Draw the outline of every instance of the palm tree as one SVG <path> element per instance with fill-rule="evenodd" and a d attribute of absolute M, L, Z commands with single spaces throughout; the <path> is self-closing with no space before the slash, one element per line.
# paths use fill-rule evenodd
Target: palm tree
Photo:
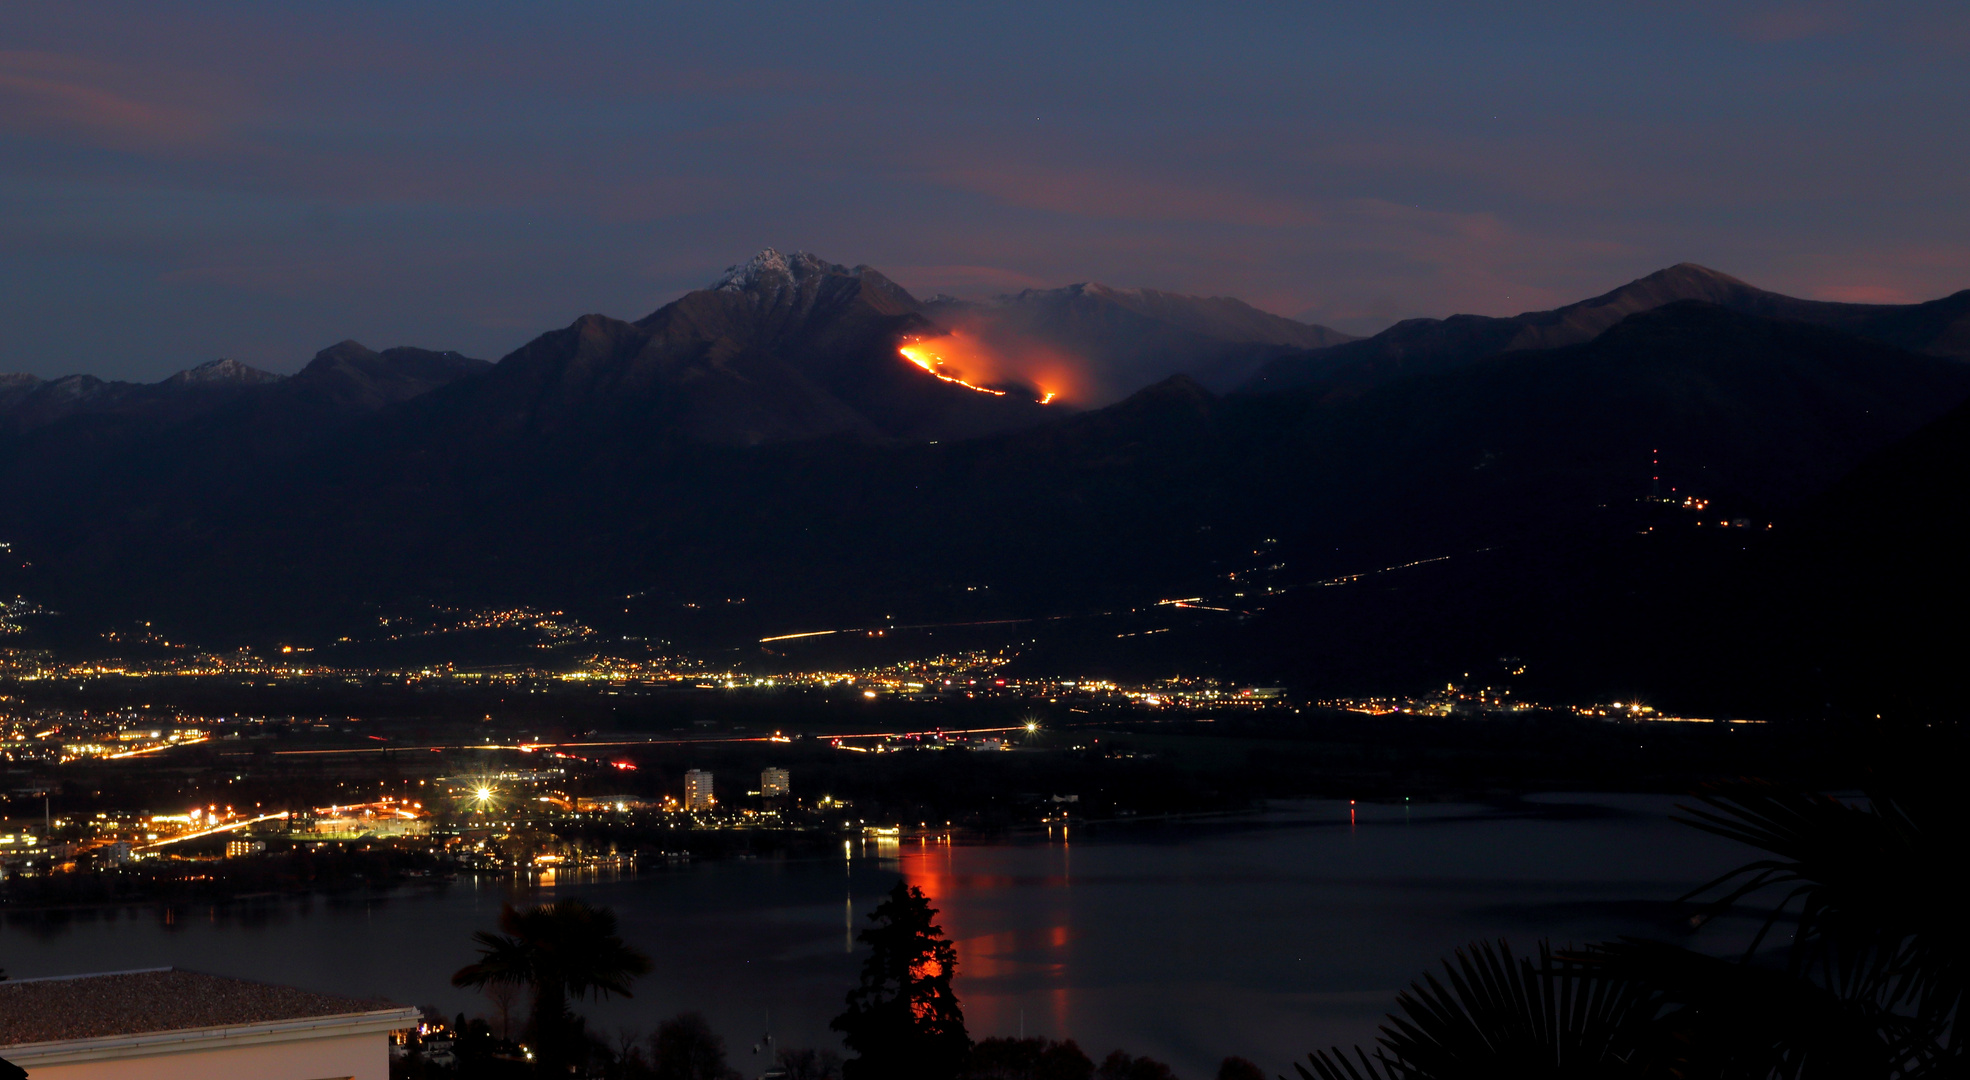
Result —
<path fill-rule="evenodd" d="M 630 983 L 652 969 L 650 958 L 625 943 L 618 933 L 616 915 L 607 907 L 593 907 L 575 898 L 520 909 L 504 904 L 498 924 L 504 933 L 474 932 L 481 958 L 452 975 L 453 986 L 481 988 L 495 985 L 526 986 L 532 993 L 531 1025 L 535 1034 L 537 1069 L 544 1075 L 562 1076 L 571 1050 L 569 1001 L 593 995 L 603 999 L 612 993 L 631 998 Z"/>
<path fill-rule="evenodd" d="M 1649 991 L 1649 1008 L 1654 1016 L 1637 1046 L 1637 1060 L 1647 1064 L 1650 1076 L 1760 1078 L 1836 1077 L 1847 1080 L 1913 1075 L 1898 1067 L 1900 1047 L 1908 1043 L 1905 1020 L 1864 1001 L 1847 1000 L 1822 985 L 1768 964 L 1710 956 L 1676 945 L 1632 939 L 1592 947 L 1567 959 L 1599 977 L 1624 981 Z"/>
<path fill-rule="evenodd" d="M 1352 1059 L 1338 1048 L 1309 1055 L 1310 1066 L 1294 1065 L 1303 1080 L 1540 1080 L 1621 1080 L 1645 1076 L 1645 1035 L 1654 1010 L 1651 995 L 1636 983 L 1597 975 L 1580 964 L 1554 955 L 1542 942 L 1539 961 L 1514 956 L 1507 942 L 1477 942 L 1445 962 L 1445 982 L 1430 974 L 1397 997 L 1400 1016 L 1390 1015 L 1373 1054 L 1357 1047 Z"/>
<path fill-rule="evenodd" d="M 1939 777 L 1917 775 L 1870 785 L 1861 803 L 1752 780 L 1711 786 L 1679 820 L 1766 853 L 1683 897 L 1711 896 L 1710 916 L 1770 889 L 1785 890 L 1745 953 L 1733 961 L 1665 943 L 1631 939 L 1558 954 L 1543 945 L 1538 965 L 1485 942 L 1447 964 L 1448 986 L 1431 976 L 1402 995 L 1373 1052 L 1317 1051 L 1299 1071 L 1306 1080 L 1424 1080 L 1435 1077 L 1854 1077 L 1907 1078 L 1963 1075 L 1967 1054 L 1960 1023 L 1968 948 L 1954 873 L 1970 835 L 1970 815 Z M 1759 952 L 1775 924 L 1796 906 L 1798 925 L 1780 963 L 1766 962 Z"/>
<path fill-rule="evenodd" d="M 1716 893 L 1711 910 L 1719 912 L 1769 888 L 1785 890 L 1745 954 L 1748 962 L 1780 918 L 1797 902 L 1798 924 L 1786 953 L 1786 970 L 1797 981 L 1832 999 L 1846 1015 L 1871 1017 L 1888 1075 L 1952 1075 L 1965 1064 L 1966 1048 L 1960 1023 L 1970 939 L 1961 915 L 1960 861 L 1970 839 L 1970 819 L 1950 783 L 1919 765 L 1909 773 L 1876 776 L 1859 803 L 1753 780 L 1713 786 L 1698 795 L 1701 808 L 1685 808 L 1683 822 L 1768 853 L 1690 893 L 1685 899 Z"/>

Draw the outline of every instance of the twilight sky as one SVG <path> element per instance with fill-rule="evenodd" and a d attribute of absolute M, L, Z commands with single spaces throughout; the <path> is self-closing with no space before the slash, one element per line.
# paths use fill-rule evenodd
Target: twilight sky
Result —
<path fill-rule="evenodd" d="M 1938 3 L 1519 3 L 1503 14 L 1465 3 L 776 3 L 258 3 L 10 4 L 0 31 L 0 370 L 152 380 L 221 355 L 288 372 L 337 339 L 454 349 L 491 359 L 590 310 L 635 319 L 767 244 L 879 267 L 914 291 L 980 294 L 1085 280 L 1241 297 L 1270 310 L 1363 333 L 1409 315 L 1506 314 L 1576 300 L 1677 261 L 1697 261 L 1776 290 L 1821 299 L 1920 301 L 1970 286 L 1970 4 Z"/>

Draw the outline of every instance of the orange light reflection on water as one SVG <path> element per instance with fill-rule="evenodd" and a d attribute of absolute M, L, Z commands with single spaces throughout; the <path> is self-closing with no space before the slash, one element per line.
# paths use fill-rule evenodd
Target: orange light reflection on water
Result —
<path fill-rule="evenodd" d="M 972 858 L 964 861 L 975 870 L 960 870 L 951 838 L 934 833 L 901 843 L 896 865 L 907 884 L 922 890 L 938 913 L 936 919 L 959 952 L 955 983 L 974 1033 L 1044 1035 L 1060 1039 L 1073 1033 L 1069 966 L 1074 944 L 1081 936 L 1063 899 L 1072 882 L 1068 870 L 1069 849 L 1064 828 L 1051 833 L 1059 862 L 1053 871 L 1038 876 L 992 872 Z M 976 917 L 999 910 L 988 894 L 1031 889 L 1036 885 L 1062 891 L 1063 905 L 1047 915 L 1042 925 L 1001 928 L 977 924 Z M 1035 976 L 1048 985 L 1036 991 L 1029 984 Z"/>

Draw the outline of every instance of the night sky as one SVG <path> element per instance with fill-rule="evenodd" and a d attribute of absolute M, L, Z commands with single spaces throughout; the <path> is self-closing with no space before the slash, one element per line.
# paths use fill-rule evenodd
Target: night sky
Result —
<path fill-rule="evenodd" d="M 662 4 L 9 4 L 0 32 L 0 370 L 152 380 L 220 355 L 285 372 L 340 338 L 498 355 L 589 310 L 635 319 L 767 244 L 879 267 L 914 291 L 976 295 L 1085 280 L 1242 297 L 1270 310 L 1362 334 L 1413 315 L 1506 314 L 1569 302 L 1677 261 L 1696 261 L 1787 293 L 1821 299 L 1909 302 L 1970 287 L 1970 4 L 1518 4 L 1507 15 L 1473 4 Z"/>

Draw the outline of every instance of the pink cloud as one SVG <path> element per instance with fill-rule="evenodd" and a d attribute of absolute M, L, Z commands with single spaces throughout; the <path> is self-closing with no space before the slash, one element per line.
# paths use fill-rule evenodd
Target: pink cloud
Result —
<path fill-rule="evenodd" d="M 326 259 L 205 262 L 176 268 L 160 274 L 157 279 L 161 284 L 215 284 L 257 295 L 300 297 L 328 288 L 350 285 L 361 280 L 367 265 L 352 257 L 346 256 L 333 262 Z M 235 257 L 250 259 L 250 255 L 228 252 Z"/>
<path fill-rule="evenodd" d="M 1033 288 L 1047 288 L 1056 283 L 1034 275 L 998 266 L 972 265 L 897 265 L 883 268 L 883 272 L 912 291 L 921 294 L 944 291 L 1000 293 Z"/>
<path fill-rule="evenodd" d="M 1847 13 L 1840 5 L 1829 3 L 1804 3 L 1775 6 L 1739 17 L 1734 24 L 1737 33 L 1748 40 L 1764 43 L 1788 42 L 1823 36 L 1843 30 L 1850 24 Z"/>
<path fill-rule="evenodd" d="M 1902 304 L 1917 302 L 1917 298 L 1910 297 L 1904 290 L 1890 286 L 1874 285 L 1824 285 L 1813 290 L 1814 298 L 1849 303 L 1882 304 Z"/>
<path fill-rule="evenodd" d="M 1013 206 L 1105 219 L 1169 222 L 1199 222 L 1257 227 L 1288 228 L 1319 224 L 1319 215 L 1302 203 L 1223 185 L 1174 182 L 1126 170 L 967 162 L 947 165 L 930 171 L 931 180 Z"/>
<path fill-rule="evenodd" d="M 1464 312 L 1504 315 L 1572 302 L 1677 261 L 1676 257 L 1654 256 L 1619 233 L 1583 234 L 1580 230 L 1532 226 L 1499 213 L 1428 210 L 1377 199 L 1324 199 L 1308 203 L 1319 224 L 1298 229 L 1224 230 L 1209 234 L 1139 228 L 1128 222 L 1092 217 L 1069 224 L 1034 217 L 941 229 L 938 244 L 966 259 L 950 267 L 888 262 L 883 249 L 916 248 L 916 238 L 891 237 L 846 258 L 869 260 L 914 291 L 999 292 L 1093 280 L 1119 287 L 1147 287 L 1194 294 L 1235 296 L 1260 308 L 1314 321 L 1391 322 L 1398 318 Z"/>
<path fill-rule="evenodd" d="M 1338 222 L 1328 248 L 1353 249 L 1403 261 L 1409 296 L 1434 296 L 1429 305 L 1437 315 L 1457 312 L 1502 315 L 1546 308 L 1582 298 L 1578 282 L 1604 274 L 1617 277 L 1640 253 L 1619 236 L 1529 229 L 1495 213 L 1438 211 L 1373 199 L 1359 199 L 1342 202 L 1330 215 Z"/>
<path fill-rule="evenodd" d="M 0 53 L 0 128 L 23 134 L 127 148 L 149 148 L 200 141 L 210 137 L 217 129 L 210 116 L 183 106 L 121 92 L 109 85 L 117 73 L 99 64 L 57 54 L 11 51 Z"/>
<path fill-rule="evenodd" d="M 1766 287 L 1810 298 L 1860 303 L 1919 303 L 1970 287 L 1970 246 L 1932 243 L 1826 252 L 1792 262 L 1788 272 Z"/>

